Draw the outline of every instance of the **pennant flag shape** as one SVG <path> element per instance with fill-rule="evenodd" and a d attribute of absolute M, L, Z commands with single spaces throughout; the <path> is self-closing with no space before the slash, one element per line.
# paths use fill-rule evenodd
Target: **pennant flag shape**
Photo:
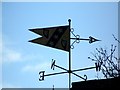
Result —
<path fill-rule="evenodd" d="M 55 27 L 43 28 L 29 29 L 31 31 L 42 36 L 42 37 L 37 38 L 33 40 L 28 41 L 34 43 L 35 43 L 50 47 L 63 50 L 65 51 L 69 51 L 70 49 L 70 36 L 69 25 L 65 25 L 67 26 L 59 26 Z"/>

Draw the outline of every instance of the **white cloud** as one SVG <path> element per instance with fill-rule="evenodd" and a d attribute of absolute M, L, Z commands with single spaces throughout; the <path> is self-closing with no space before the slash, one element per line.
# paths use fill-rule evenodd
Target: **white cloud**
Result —
<path fill-rule="evenodd" d="M 42 63 L 34 65 L 27 65 L 21 69 L 23 70 L 21 71 L 28 72 L 37 72 L 41 70 L 48 70 L 46 69 L 50 68 L 50 63 L 46 62 L 45 62 L 43 63 Z"/>
<path fill-rule="evenodd" d="M 21 53 L 14 50 L 8 49 L 5 48 L 3 52 L 3 62 L 14 62 L 22 60 L 22 54 Z"/>

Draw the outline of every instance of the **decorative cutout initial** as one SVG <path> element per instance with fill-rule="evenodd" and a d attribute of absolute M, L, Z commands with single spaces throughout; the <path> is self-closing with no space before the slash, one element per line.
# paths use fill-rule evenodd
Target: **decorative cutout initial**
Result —
<path fill-rule="evenodd" d="M 49 30 L 43 30 L 43 35 L 47 38 L 49 38 Z"/>
<path fill-rule="evenodd" d="M 64 49 L 65 51 L 67 46 L 67 41 L 62 39 L 61 42 L 61 44 Z"/>

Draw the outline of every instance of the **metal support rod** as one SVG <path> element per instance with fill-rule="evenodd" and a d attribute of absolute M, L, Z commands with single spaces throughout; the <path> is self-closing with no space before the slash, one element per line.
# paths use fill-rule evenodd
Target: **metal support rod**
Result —
<path fill-rule="evenodd" d="M 81 71 L 91 69 L 97 68 L 95 67 L 90 67 L 88 68 L 79 69 L 75 70 L 72 70 L 72 72 Z"/>
<path fill-rule="evenodd" d="M 68 72 L 68 70 L 67 69 L 63 69 L 67 71 L 66 72 L 62 72 L 49 74 L 43 76 L 48 76 L 61 74 L 70 73 L 71 75 L 71 73 L 80 78 L 86 81 L 86 79 L 74 73 L 73 72 L 83 70 L 87 70 L 87 67 L 86 69 L 82 69 L 74 70 L 72 72 Z M 64 68 L 59 67 L 60 66 L 54 65 L 62 69 Z M 94 67 L 93 66 L 93 68 L 94 68 Z M 92 68 L 91 67 L 91 69 L 92 69 Z M 70 82 L 70 84 L 71 84 L 71 83 Z"/>
<path fill-rule="evenodd" d="M 57 65 L 53 65 L 55 66 L 68 72 L 68 70 L 64 68 Z"/>
<path fill-rule="evenodd" d="M 57 65 L 53 65 L 55 66 L 68 72 L 69 73 L 72 73 L 73 74 L 80 78 L 85 80 L 86 82 L 86 78 L 84 78 L 74 73 L 73 72 L 85 70 L 92 69 L 96 67 L 85 68 L 83 69 L 73 70 L 70 72 L 69 72 L 70 71 L 66 69 Z"/>
<path fill-rule="evenodd" d="M 89 42 L 89 39 L 77 38 L 71 38 L 69 39 L 81 40 L 88 40 Z"/>
<path fill-rule="evenodd" d="M 86 79 L 74 73 L 71 73 L 78 77 L 85 80 L 86 82 Z"/>
<path fill-rule="evenodd" d="M 70 48 L 71 40 L 69 43 L 69 90 L 70 90 L 71 84 L 71 72 L 70 74 L 71 70 L 71 46 Z M 69 32 L 71 32 L 71 19 L 68 20 L 69 24 Z M 69 39 L 71 37 L 70 33 L 69 35 Z"/>
<path fill-rule="evenodd" d="M 48 76 L 61 74 L 67 73 L 69 72 L 59 72 L 57 73 L 47 74 L 43 76 Z"/>

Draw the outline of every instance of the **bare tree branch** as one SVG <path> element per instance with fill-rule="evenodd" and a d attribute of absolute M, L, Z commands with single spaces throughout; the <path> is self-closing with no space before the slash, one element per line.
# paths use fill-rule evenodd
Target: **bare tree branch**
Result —
<path fill-rule="evenodd" d="M 112 44 L 111 46 L 110 53 L 109 55 L 106 50 L 102 48 L 98 48 L 100 49 L 96 48 L 96 52 L 93 54 L 92 52 L 92 56 L 93 55 L 95 59 L 94 59 L 90 57 L 87 58 L 90 59 L 96 63 L 99 63 L 101 67 L 102 71 L 103 74 L 105 78 L 116 77 L 120 76 L 119 75 L 118 63 L 117 62 L 118 58 L 115 56 L 114 55 L 116 48 L 117 47 Z"/>
<path fill-rule="evenodd" d="M 120 42 L 114 35 L 113 33 L 112 35 L 116 41 L 118 41 L 119 44 Z"/>

